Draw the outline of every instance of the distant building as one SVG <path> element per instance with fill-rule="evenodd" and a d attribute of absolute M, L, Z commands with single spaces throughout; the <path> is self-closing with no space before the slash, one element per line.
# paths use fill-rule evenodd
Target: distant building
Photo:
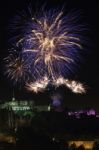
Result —
<path fill-rule="evenodd" d="M 75 116 L 76 118 L 80 118 L 82 116 L 92 116 L 96 117 L 96 111 L 92 108 L 90 109 L 80 110 L 76 111 L 78 110 L 74 111 L 68 111 L 68 116 Z"/>
<path fill-rule="evenodd" d="M 61 103 L 61 99 L 58 95 L 54 95 L 52 98 L 52 104 L 48 105 L 35 105 L 34 101 L 32 100 L 27 100 L 21 101 L 23 100 L 17 100 L 14 98 L 11 99 L 13 100 L 6 102 L 2 102 L 0 105 L 0 115 L 1 113 L 0 119 L 1 123 L 0 126 L 6 123 L 9 128 L 18 128 L 16 127 L 24 124 L 28 125 L 31 121 L 31 120 L 35 115 L 36 112 L 40 112 L 45 111 L 45 112 L 49 111 L 62 112 L 68 117 L 68 116 L 77 118 L 88 117 L 99 117 L 97 114 L 96 116 L 96 111 L 93 109 L 79 110 L 73 111 L 75 110 L 66 109 L 66 110 L 62 107 Z M 4 120 L 4 123 L 1 121 Z M 3 120 L 2 118 L 3 115 Z"/>
<path fill-rule="evenodd" d="M 25 110 L 32 110 L 33 108 L 34 102 L 32 101 L 25 101 L 19 100 L 21 101 L 17 100 L 19 101 L 15 100 L 12 99 L 12 101 L 7 102 L 0 104 L 0 109 L 4 109 L 13 110 L 15 112 Z"/>
<path fill-rule="evenodd" d="M 35 112 L 48 111 L 50 111 L 50 105 L 48 106 L 49 105 L 41 106 L 36 106 L 33 100 L 23 100 L 25 101 L 19 100 L 15 100 L 15 98 L 12 98 L 12 100 L 7 102 L 4 102 L 0 104 L 0 111 L 2 111 L 2 115 L 6 118 L 5 121 L 7 122 L 7 126 L 10 128 L 15 128 L 20 125 L 25 124 L 29 124 L 29 120 L 30 122 L 32 118 L 35 114 Z"/>

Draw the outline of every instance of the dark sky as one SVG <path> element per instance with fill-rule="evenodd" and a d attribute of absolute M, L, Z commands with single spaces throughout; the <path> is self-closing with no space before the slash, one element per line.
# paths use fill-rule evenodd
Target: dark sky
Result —
<path fill-rule="evenodd" d="M 36 5 L 41 5 L 45 3 L 46 3 L 47 8 L 56 8 L 60 6 L 64 6 L 64 9 L 69 11 L 73 9 L 80 10 L 83 12 L 83 21 L 88 25 L 89 31 L 88 29 L 87 37 L 89 40 L 88 48 L 85 50 L 88 52 L 84 52 L 83 55 L 84 59 L 82 64 L 81 64 L 79 69 L 76 75 L 78 79 L 82 82 L 87 85 L 88 89 L 87 88 L 87 93 L 81 96 L 82 95 L 76 95 L 72 93 L 67 89 L 63 87 L 60 87 L 60 88 L 56 90 L 59 91 L 63 98 L 64 102 L 67 107 L 81 108 L 82 107 L 92 107 L 96 109 L 99 114 L 99 61 L 99 51 L 98 47 L 99 41 L 99 28 L 98 24 L 99 20 L 99 8 L 98 1 L 96 0 L 67 0 L 69 1 L 63 0 L 45 0 L 47 1 L 42 0 L 38 0 L 37 2 L 36 0 Z M 3 58 L 6 57 L 8 49 L 7 41 L 8 35 L 8 28 L 9 22 L 14 15 L 15 14 L 19 11 L 26 9 L 26 8 L 30 3 L 34 8 L 35 4 L 35 0 L 0 0 L 0 100 L 7 100 L 11 98 L 12 96 L 13 87 L 11 82 L 7 78 L 4 74 L 3 70 L 4 66 Z M 54 89 L 49 89 L 51 90 L 41 94 L 31 94 L 25 90 L 21 89 L 18 88 L 20 87 L 16 87 L 15 90 L 15 95 L 17 99 L 32 99 L 36 100 L 36 102 L 41 104 L 48 103 L 50 98 L 49 98 L 52 92 L 53 94 Z"/>

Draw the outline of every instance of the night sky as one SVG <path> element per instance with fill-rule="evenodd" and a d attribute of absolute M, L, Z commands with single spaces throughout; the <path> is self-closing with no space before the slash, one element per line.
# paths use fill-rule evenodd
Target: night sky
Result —
<path fill-rule="evenodd" d="M 62 96 L 63 102 L 66 107 L 78 109 L 81 108 L 88 108 L 92 107 L 96 109 L 99 114 L 99 61 L 99 51 L 98 47 L 99 41 L 99 28 L 98 24 L 99 20 L 99 8 L 98 1 L 96 0 L 67 0 L 69 1 L 63 0 L 45 0 L 47 1 L 42 0 L 38 0 L 36 3 L 37 6 L 46 3 L 47 8 L 55 8 L 63 6 L 66 11 L 69 11 L 73 9 L 79 10 L 82 12 L 83 18 L 82 16 L 82 21 L 86 24 L 87 24 L 88 31 L 86 31 L 86 36 L 88 40 L 88 45 L 82 55 L 83 59 L 82 63 L 78 65 L 78 70 L 72 77 L 72 79 L 76 79 L 85 84 L 87 88 L 87 93 L 83 95 L 78 95 L 71 93 L 71 91 L 64 87 L 61 87 L 55 90 L 54 88 L 49 88 L 49 90 L 44 93 L 36 94 L 30 93 L 25 90 L 22 87 L 21 89 L 17 86 L 14 88 L 15 92 L 15 97 L 20 100 L 21 99 L 25 100 L 28 99 L 32 99 L 36 101 L 34 102 L 41 104 L 45 104 L 50 103 L 50 97 L 51 93 L 55 92 L 59 92 Z M 5 76 L 4 75 L 4 63 L 3 58 L 7 56 L 8 52 L 8 34 L 9 30 L 8 29 L 9 23 L 12 17 L 18 13 L 16 12 L 21 12 L 21 11 L 26 9 L 29 4 L 30 4 L 34 7 L 35 5 L 35 0 L 0 0 L 0 100 L 10 100 L 12 96 L 13 87 L 11 81 Z"/>

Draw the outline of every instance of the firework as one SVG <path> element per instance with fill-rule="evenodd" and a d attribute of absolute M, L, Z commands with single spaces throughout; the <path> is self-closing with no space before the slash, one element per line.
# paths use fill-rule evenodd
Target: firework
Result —
<path fill-rule="evenodd" d="M 49 10 L 51 11 L 44 11 L 34 16 L 31 13 L 31 17 L 27 18 L 27 16 L 22 15 L 18 17 L 14 23 L 14 30 L 12 30 L 15 36 L 12 40 L 15 46 L 14 51 L 17 51 L 19 57 L 15 58 L 14 59 L 14 55 L 12 56 L 8 56 L 7 61 L 8 59 L 8 63 L 6 66 L 7 70 L 6 73 L 10 78 L 16 82 L 19 82 L 21 78 L 22 79 L 26 81 L 26 86 L 28 90 L 36 92 L 44 90 L 48 85 L 50 83 L 55 86 L 64 85 L 71 89 L 73 92 L 77 93 L 81 93 L 85 92 L 82 84 L 75 81 L 71 81 L 64 79 L 69 77 L 67 75 L 74 71 L 73 70 L 73 65 L 75 65 L 78 60 L 78 58 L 79 50 L 82 49 L 82 38 L 81 34 L 82 28 L 80 28 L 81 26 L 76 24 L 76 17 L 71 14 L 66 14 L 68 15 L 64 16 L 63 11 L 58 12 L 54 10 Z M 29 83 L 26 77 L 27 73 L 28 75 L 29 81 L 32 80 Z M 20 35 L 15 35 L 20 32 Z"/>
<path fill-rule="evenodd" d="M 80 93 L 81 94 L 86 93 L 86 89 L 82 83 L 78 82 L 73 80 L 73 81 L 66 80 L 66 82 L 65 82 L 67 87 L 72 90 L 72 92 L 76 93 Z"/>
<path fill-rule="evenodd" d="M 86 87 L 85 89 L 84 85 L 77 81 L 65 79 L 62 77 L 60 77 L 55 80 L 53 81 L 55 82 L 53 82 L 56 87 L 60 87 L 58 86 L 63 85 L 67 87 L 71 90 L 73 91 L 71 92 L 78 93 L 82 94 L 86 92 Z"/>
<path fill-rule="evenodd" d="M 14 83 L 18 82 L 22 82 L 20 83 L 24 82 L 29 79 L 29 74 L 28 69 L 29 69 L 24 59 L 20 57 L 19 58 L 15 52 L 14 54 L 11 54 L 6 58 L 5 59 L 6 64 L 5 67 L 6 68 L 5 75 L 6 73 L 8 77 L 12 80 L 13 80 Z"/>
<path fill-rule="evenodd" d="M 27 82 L 26 87 L 29 91 L 32 91 L 36 93 L 41 92 L 43 92 L 46 88 L 48 85 L 49 81 L 47 77 L 46 76 L 41 80 L 39 80 L 33 83 L 31 82 L 32 83 L 28 83 Z"/>
<path fill-rule="evenodd" d="M 68 88 L 74 93 L 80 93 L 81 94 L 86 93 L 86 89 L 84 85 L 81 83 L 77 81 L 65 79 L 62 77 L 60 77 L 58 78 L 51 83 L 53 85 L 56 87 L 58 87 L 62 85 L 66 86 Z M 36 92 L 36 93 L 44 91 L 49 84 L 50 80 L 49 81 L 48 77 L 45 77 L 41 80 L 39 80 L 33 83 L 34 82 L 28 83 L 27 82 L 26 88 L 30 91 Z"/>

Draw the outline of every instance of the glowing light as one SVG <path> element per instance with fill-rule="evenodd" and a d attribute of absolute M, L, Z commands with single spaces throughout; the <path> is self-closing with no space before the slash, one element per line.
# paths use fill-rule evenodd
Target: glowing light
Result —
<path fill-rule="evenodd" d="M 74 93 L 80 93 L 81 94 L 86 92 L 86 90 L 83 84 L 79 82 L 75 81 L 72 81 L 66 80 L 66 86 L 71 89 Z"/>
<path fill-rule="evenodd" d="M 46 76 L 41 80 L 39 80 L 33 83 L 31 82 L 32 83 L 27 83 L 26 88 L 30 91 L 36 92 L 36 93 L 44 91 L 47 86 L 49 82 L 48 78 Z"/>
<path fill-rule="evenodd" d="M 61 85 L 65 85 L 67 87 L 72 90 L 72 92 L 76 93 L 80 93 L 81 94 L 86 92 L 86 90 L 84 86 L 84 85 L 79 82 L 72 80 L 65 79 L 62 77 L 57 78 L 54 82 L 54 85 L 57 86 L 57 87 Z"/>
<path fill-rule="evenodd" d="M 93 148 L 94 142 L 95 141 L 71 141 L 70 140 L 69 145 L 75 144 L 77 148 L 82 145 L 83 145 L 85 149 L 87 149 L 91 150 Z"/>
<path fill-rule="evenodd" d="M 84 86 L 80 82 L 68 80 L 69 79 L 65 79 L 61 77 L 58 78 L 52 82 L 53 85 L 57 87 L 61 86 L 59 85 L 64 85 L 70 89 L 72 90 L 72 92 L 76 93 L 80 93 L 81 94 L 86 92 L 86 90 Z M 46 75 L 42 80 L 39 80 L 35 82 L 27 83 L 27 84 L 26 88 L 30 91 L 33 91 L 37 93 L 40 91 L 44 91 L 48 85 L 50 81 Z"/>
<path fill-rule="evenodd" d="M 57 107 L 61 106 L 62 100 L 62 98 L 60 94 L 59 93 L 55 93 L 51 96 L 52 104 L 53 106 Z"/>
<path fill-rule="evenodd" d="M 74 71 L 73 70 L 73 65 L 75 65 L 79 55 L 79 50 L 82 49 L 82 45 L 83 43 L 81 33 L 84 29 L 80 26 L 82 25 L 77 25 L 75 21 L 76 17 L 71 14 L 66 14 L 68 15 L 64 16 L 63 11 L 49 10 L 50 11 L 45 11 L 41 12 L 34 17 L 32 13 L 29 18 L 25 17 L 24 15 L 16 17 L 16 21 L 14 22 L 13 27 L 11 30 L 14 36 L 12 39 L 12 42 L 14 46 L 15 47 L 11 49 L 11 51 L 10 55 L 6 58 L 6 73 L 11 80 L 14 80 L 14 82 L 20 82 L 20 80 L 24 80 L 27 89 L 34 92 L 44 91 L 44 90 L 48 85 L 50 83 L 55 86 L 58 87 L 56 86 L 64 85 L 70 89 L 75 93 L 85 93 L 85 89 L 83 85 L 79 82 L 73 81 L 68 80 L 68 74 L 69 74 Z M 16 53 L 17 51 L 17 55 L 16 57 Z M 20 23 L 23 22 L 22 24 Z"/>
<path fill-rule="evenodd" d="M 43 14 L 45 17 L 37 19 L 38 18 L 32 18 L 31 27 L 33 27 L 33 29 L 31 29 L 29 33 L 16 43 L 19 47 L 20 43 L 23 47 L 23 53 L 29 53 L 30 51 L 30 56 L 32 52 L 34 56 L 35 55 L 31 61 L 33 61 L 34 67 L 34 68 L 43 62 L 44 67 L 50 77 L 53 78 L 55 77 L 56 73 L 62 73 L 61 69 L 61 65 L 66 69 L 71 66 L 68 65 L 68 64 L 73 63 L 75 59 L 74 58 L 73 59 L 71 54 L 73 48 L 73 51 L 77 51 L 77 49 L 81 49 L 82 47 L 80 43 L 80 39 L 74 30 L 74 35 L 73 32 L 73 26 L 72 28 L 68 28 L 68 23 L 67 26 L 64 22 L 65 18 L 62 18 L 63 12 L 59 12 L 55 17 L 55 14 L 51 14 L 53 19 L 51 20 L 47 14 Z M 40 70 L 38 68 L 39 74 L 42 74 Z M 65 62 L 68 66 L 67 68 Z M 70 18 L 66 17 L 68 18 L 67 20 Z M 56 69 L 57 71 L 57 72 L 55 71 Z"/>
<path fill-rule="evenodd" d="M 6 59 L 5 57 L 5 63 L 6 63 L 5 67 L 6 69 L 5 74 L 7 74 L 7 75 L 10 79 L 14 81 L 14 83 L 17 82 L 25 82 L 23 81 L 28 80 L 29 77 L 28 66 L 26 63 L 26 61 L 22 58 L 17 56 L 15 52 L 14 54 L 10 54 Z"/>

